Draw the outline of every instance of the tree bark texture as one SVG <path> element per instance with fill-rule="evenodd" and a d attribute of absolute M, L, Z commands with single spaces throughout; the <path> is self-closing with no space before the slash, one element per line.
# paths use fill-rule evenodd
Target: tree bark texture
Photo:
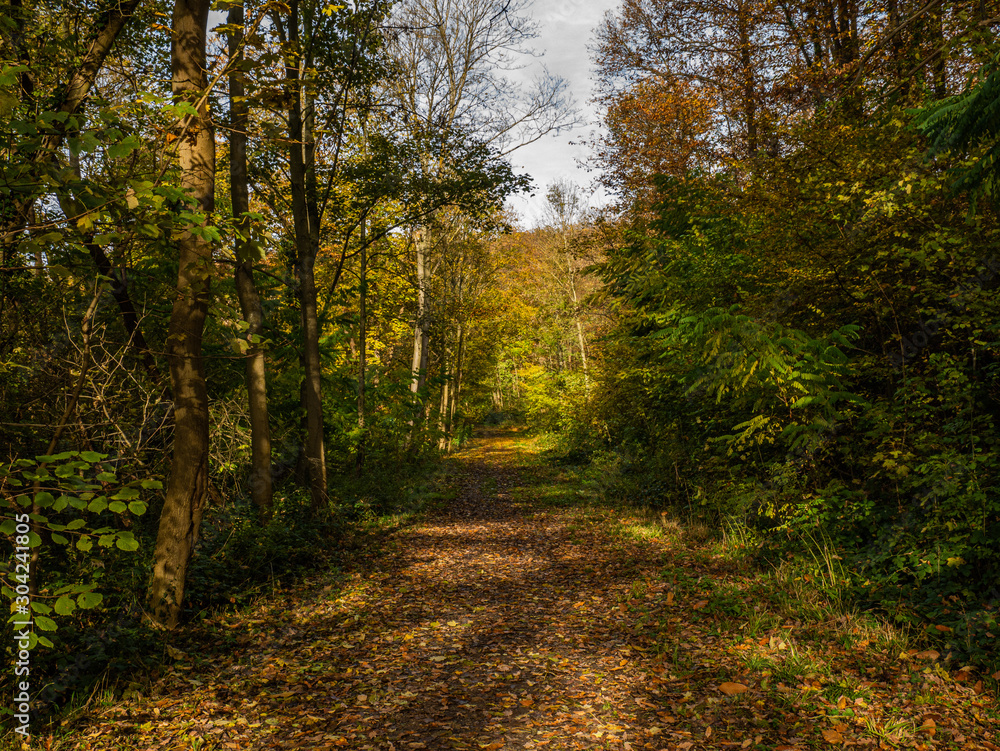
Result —
<path fill-rule="evenodd" d="M 191 228 L 183 230 L 177 241 L 179 269 L 168 334 L 167 355 L 175 407 L 175 423 L 172 465 L 154 552 L 154 569 L 148 597 L 149 617 L 153 624 L 169 630 L 179 625 L 187 570 L 198 535 L 203 513 L 208 479 L 209 413 L 202 355 L 202 336 L 207 313 L 212 272 L 212 245 Z M 198 102 L 207 87 L 206 64 L 206 29 L 211 0 L 176 0 L 173 11 L 171 61 L 173 94 L 176 101 Z M 195 115 L 178 127 L 179 142 L 177 152 L 181 172 L 180 183 L 207 223 L 214 208 L 215 145 L 207 100 L 203 100 Z"/>
<path fill-rule="evenodd" d="M 366 371 L 367 318 L 367 252 L 366 221 L 362 218 L 360 229 L 360 260 L 359 317 L 359 352 L 358 375 L 357 414 L 359 434 L 356 459 L 356 471 L 358 477 L 362 477 L 364 472 L 366 441 L 366 408 L 365 401 Z"/>
<path fill-rule="evenodd" d="M 286 83 L 292 101 L 288 113 L 290 143 L 289 156 L 293 221 L 296 238 L 296 272 L 302 331 L 302 362 L 304 370 L 302 397 L 306 426 L 305 454 L 309 475 L 312 511 L 318 512 L 327 505 L 327 489 L 321 383 L 321 361 L 319 345 L 318 303 L 314 269 L 319 247 L 319 210 L 314 151 L 312 95 L 306 90 L 302 72 L 310 67 L 301 54 L 299 2 L 292 2 L 288 23 L 288 35 L 291 52 L 286 58 Z"/>
<path fill-rule="evenodd" d="M 249 108 L 245 98 L 245 73 L 237 64 L 229 73 L 230 95 L 230 178 L 232 209 L 236 224 L 235 254 L 236 258 L 235 283 L 244 321 L 248 324 L 249 347 L 246 354 L 245 373 L 251 434 L 251 496 L 261 518 L 269 518 L 272 507 L 271 445 L 266 387 L 266 366 L 263 348 L 258 343 L 263 335 L 263 308 L 254 279 L 250 245 L 249 194 L 247 170 L 247 130 L 249 126 Z M 229 52 L 239 61 L 243 60 L 244 10 L 242 6 L 234 6 L 229 10 L 228 23 L 232 30 L 228 34 Z"/>

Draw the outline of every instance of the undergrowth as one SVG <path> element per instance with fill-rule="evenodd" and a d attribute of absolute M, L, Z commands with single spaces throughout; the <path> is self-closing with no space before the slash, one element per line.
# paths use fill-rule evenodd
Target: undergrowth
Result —
<path fill-rule="evenodd" d="M 207 509 L 187 578 L 185 625 L 196 626 L 226 612 L 249 607 L 278 590 L 318 574 L 337 585 L 342 573 L 379 549 L 388 534 L 442 504 L 455 493 L 446 462 L 429 460 L 399 468 L 393 473 L 370 474 L 362 478 L 342 476 L 330 482 L 330 512 L 318 518 L 310 513 L 308 495 L 302 491 L 277 488 L 272 518 L 262 524 L 248 497 L 219 498 Z M 62 619 L 50 650 L 40 646 L 31 651 L 31 669 L 33 728 L 74 717 L 94 705 L 137 688 L 136 676 L 152 679 L 169 656 L 178 635 L 155 631 L 143 621 L 143 596 L 152 559 L 155 529 L 149 528 L 142 537 L 138 555 L 116 555 L 114 549 L 101 560 L 100 582 L 105 598 L 101 607 Z M 3 660 L 13 663 L 12 640 L 8 623 Z M 10 672 L 5 670 L 0 692 L 11 696 Z"/>
<path fill-rule="evenodd" d="M 557 434 L 539 434 L 532 438 L 530 448 L 563 489 L 552 491 L 547 503 L 578 504 L 627 509 L 645 521 L 631 522 L 624 528 L 614 520 L 608 523 L 634 538 L 666 536 L 683 546 L 700 547 L 755 571 L 772 591 L 787 594 L 787 603 L 779 608 L 788 617 L 820 622 L 861 616 L 876 618 L 879 629 L 901 634 L 899 642 L 939 652 L 945 665 L 955 668 L 974 665 L 988 677 L 1000 670 L 1000 657 L 994 648 L 1000 632 L 1000 591 L 985 592 L 956 583 L 953 566 L 939 565 L 933 574 L 918 577 L 900 574 L 900 561 L 876 558 L 855 530 L 832 524 L 828 532 L 821 523 L 788 523 L 766 513 L 766 505 L 780 506 L 785 495 L 749 482 L 718 483 L 714 486 L 697 478 L 665 478 L 673 469 L 663 457 L 653 458 L 628 449 L 581 452 Z M 932 557 L 930 552 L 912 554 L 917 561 Z M 788 487 L 798 487 L 789 478 Z"/>

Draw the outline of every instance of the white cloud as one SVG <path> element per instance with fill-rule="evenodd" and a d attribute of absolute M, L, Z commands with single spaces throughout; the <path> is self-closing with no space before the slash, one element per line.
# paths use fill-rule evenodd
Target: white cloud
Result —
<path fill-rule="evenodd" d="M 619 0 L 560 0 L 552 3 L 541 0 L 535 3 L 533 16 L 539 25 L 539 35 L 531 45 L 544 55 L 538 60 L 528 58 L 519 78 L 527 81 L 544 65 L 553 74 L 564 78 L 586 124 L 572 132 L 549 135 L 511 155 L 511 160 L 517 170 L 531 174 L 535 183 L 534 197 L 518 197 L 510 200 L 509 205 L 522 216 L 524 224 L 531 226 L 541 217 L 546 187 L 557 179 L 569 179 L 585 188 L 589 188 L 594 176 L 577 163 L 588 156 L 588 148 L 570 143 L 580 139 L 590 132 L 597 120 L 597 112 L 589 102 L 592 92 L 590 55 L 587 46 L 592 42 L 593 32 L 607 11 L 618 7 Z M 601 205 L 604 201 L 603 194 L 597 194 L 590 205 Z"/>

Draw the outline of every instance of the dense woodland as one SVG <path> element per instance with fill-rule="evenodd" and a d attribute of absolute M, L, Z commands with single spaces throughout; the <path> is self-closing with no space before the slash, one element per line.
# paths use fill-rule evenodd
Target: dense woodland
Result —
<path fill-rule="evenodd" d="M 805 554 L 836 561 L 855 603 L 927 632 L 968 661 L 993 665 L 1000 595 L 1000 459 L 998 455 L 1000 231 L 996 200 L 1000 138 L 1000 5 L 992 0 L 626 0 L 597 27 L 591 50 L 602 126 L 591 135 L 592 165 L 615 204 L 591 210 L 587 188 L 563 182 L 543 187 L 549 211 L 542 226 L 528 230 L 503 209 L 504 199 L 531 183 L 509 165 L 516 148 L 579 124 L 564 82 L 548 75 L 520 87 L 509 78 L 536 30 L 522 0 L 360 0 L 337 6 L 305 0 L 259 3 L 17 0 L 0 5 L 0 529 L 11 543 L 1 567 L 9 600 L 26 585 L 36 620 L 32 646 L 53 707 L 108 669 L 123 670 L 157 637 L 212 610 L 247 601 L 266 583 L 337 562 L 373 519 L 420 510 L 423 477 L 482 422 L 513 421 L 557 435 L 559 461 L 596 466 L 609 499 L 713 525 L 764 562 Z M 30 535 L 16 526 L 29 513 Z"/>

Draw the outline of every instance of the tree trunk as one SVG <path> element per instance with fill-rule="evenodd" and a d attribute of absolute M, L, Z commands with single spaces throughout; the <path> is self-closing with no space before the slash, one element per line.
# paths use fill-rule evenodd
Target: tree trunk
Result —
<path fill-rule="evenodd" d="M 367 246 L 365 220 L 362 216 L 360 228 L 360 240 L 361 244 L 360 257 L 359 324 L 359 349 L 357 413 L 359 434 L 356 459 L 356 471 L 359 478 L 363 476 L 366 444 L 365 401 L 367 312 Z"/>
<path fill-rule="evenodd" d="M 753 12 L 751 3 L 742 3 L 738 9 L 738 29 L 740 48 L 740 63 L 743 93 L 743 104 L 746 133 L 746 146 L 748 155 L 753 156 L 758 152 L 759 144 L 756 81 L 753 65 L 751 45 L 752 21 L 751 15 Z"/>
<path fill-rule="evenodd" d="M 573 312 L 580 351 L 582 368 L 584 376 L 585 388 L 589 393 L 590 386 L 587 355 L 584 333 L 579 311 L 579 302 L 578 295 L 575 284 L 575 269 L 573 263 L 572 255 L 569 250 L 568 241 L 564 236 L 564 250 L 565 250 L 569 274 L 569 285 L 573 307 Z"/>
<path fill-rule="evenodd" d="M 300 48 L 299 2 L 292 2 L 288 25 L 288 34 L 291 51 L 286 58 L 286 81 L 292 100 L 289 112 L 291 198 L 296 248 L 296 271 L 302 333 L 302 360 L 304 371 L 303 405 L 306 424 L 305 455 L 309 473 L 312 511 L 316 514 L 327 505 L 327 483 L 322 405 L 322 387 L 317 294 L 314 269 L 319 247 L 319 214 L 314 152 L 312 95 L 305 89 L 302 73 L 311 66 L 302 56 Z"/>
<path fill-rule="evenodd" d="M 251 496 L 261 519 L 269 518 L 272 507 L 271 446 L 266 388 L 266 370 L 264 352 L 259 343 L 263 335 L 263 309 L 253 275 L 252 247 L 250 243 L 249 194 L 247 171 L 247 131 L 249 124 L 249 108 L 245 98 L 244 72 L 238 64 L 232 67 L 229 75 L 230 133 L 230 186 L 233 216 L 236 224 L 235 254 L 236 258 L 235 283 L 244 321 L 248 324 L 248 338 L 250 345 L 246 355 L 245 372 L 251 433 Z M 229 53 L 238 61 L 243 60 L 244 10 L 242 5 L 229 9 L 228 24 L 231 28 L 228 34 Z"/>
<path fill-rule="evenodd" d="M 426 382 L 428 334 L 426 283 L 426 255 L 428 244 L 427 237 L 428 229 L 422 228 L 415 233 L 414 240 L 416 259 L 417 293 L 417 309 L 414 330 L 414 343 L 412 365 L 411 392 L 416 394 L 422 391 Z"/>
<path fill-rule="evenodd" d="M 461 396 L 461 390 L 463 383 L 463 377 L 465 338 L 466 333 L 464 325 L 460 322 L 458 326 L 457 339 L 458 340 L 454 380 L 454 385 L 452 390 L 450 411 L 449 416 L 450 425 L 454 427 L 458 401 Z M 449 453 L 451 449 L 451 443 L 449 443 Z"/>
<path fill-rule="evenodd" d="M 183 229 L 177 241 L 179 260 L 178 279 L 169 327 L 167 353 L 175 407 L 174 445 L 171 472 L 155 545 L 153 575 L 148 598 L 149 618 L 155 625 L 172 630 L 179 622 L 188 565 L 198 537 L 207 485 L 209 425 L 208 404 L 202 357 L 202 334 L 207 313 L 212 265 L 212 244 L 189 229 Z M 207 87 L 206 66 L 206 29 L 211 0 L 176 0 L 173 13 L 171 58 L 173 95 L 177 102 L 197 103 Z M 187 123 L 178 128 L 178 156 L 181 173 L 180 182 L 207 224 L 214 207 L 215 147 L 213 129 L 205 97 Z"/>

